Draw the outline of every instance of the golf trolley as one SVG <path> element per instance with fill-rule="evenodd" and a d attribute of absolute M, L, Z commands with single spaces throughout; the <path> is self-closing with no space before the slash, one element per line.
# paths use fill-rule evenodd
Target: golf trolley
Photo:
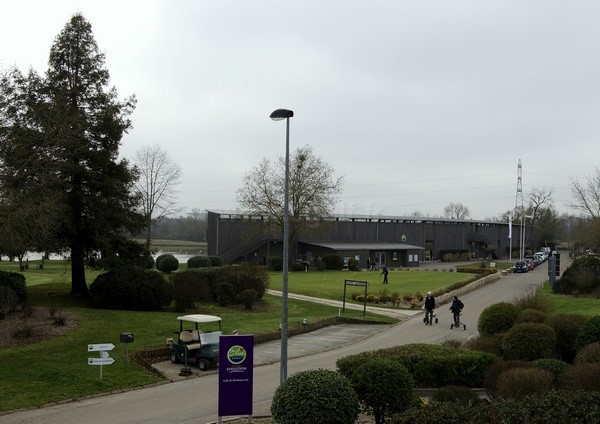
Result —
<path fill-rule="evenodd" d="M 432 321 L 435 321 L 436 325 L 438 323 L 438 319 L 436 314 L 434 314 L 432 310 L 430 314 L 427 310 L 424 317 L 422 321 L 426 324 L 424 325 L 430 325 L 429 316 L 430 316 Z"/>
<path fill-rule="evenodd" d="M 460 321 L 460 317 L 462 314 L 462 312 L 459 312 L 458 314 L 453 317 L 455 322 L 451 324 L 450 328 L 452 329 L 454 328 L 458 328 L 462 326 L 465 331 L 466 329 L 466 324 L 465 324 Z"/>

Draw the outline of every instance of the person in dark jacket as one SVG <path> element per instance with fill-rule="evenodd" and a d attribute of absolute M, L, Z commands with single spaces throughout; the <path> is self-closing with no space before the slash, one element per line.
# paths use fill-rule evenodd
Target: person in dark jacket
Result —
<path fill-rule="evenodd" d="M 452 304 L 450 308 L 453 314 L 454 322 L 455 326 L 458 326 L 460 323 L 460 314 L 464 306 L 463 301 L 459 300 L 457 296 L 454 296 L 454 298 Z"/>
<path fill-rule="evenodd" d="M 435 308 L 435 299 L 431 292 L 428 292 L 426 298 L 425 297 L 424 307 L 426 312 L 425 319 L 425 323 L 431 325 L 432 325 L 433 317 L 433 312 Z"/>
<path fill-rule="evenodd" d="M 389 271 L 386 265 L 383 265 L 382 271 L 380 275 L 383 274 L 383 284 L 388 284 L 388 273 Z"/>

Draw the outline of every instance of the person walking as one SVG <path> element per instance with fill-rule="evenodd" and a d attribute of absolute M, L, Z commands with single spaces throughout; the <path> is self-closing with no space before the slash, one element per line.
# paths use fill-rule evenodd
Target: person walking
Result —
<path fill-rule="evenodd" d="M 367 259 L 367 270 L 370 271 L 372 270 L 371 259 L 369 256 Z"/>
<path fill-rule="evenodd" d="M 382 271 L 380 275 L 383 275 L 383 284 L 388 284 L 388 273 L 389 271 L 386 265 L 384 264 L 382 268 Z"/>
<path fill-rule="evenodd" d="M 425 319 L 425 324 L 432 325 L 433 319 L 433 314 L 435 307 L 435 299 L 431 291 L 429 291 L 425 299 L 424 306 L 426 312 Z"/>
<path fill-rule="evenodd" d="M 457 296 L 454 296 L 453 301 L 451 305 L 450 310 L 453 314 L 454 323 L 455 327 L 460 325 L 460 314 L 464 306 L 463 301 L 459 300 Z"/>

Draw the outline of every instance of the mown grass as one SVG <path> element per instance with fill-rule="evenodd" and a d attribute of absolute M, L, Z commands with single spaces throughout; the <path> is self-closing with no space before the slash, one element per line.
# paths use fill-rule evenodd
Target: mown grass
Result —
<path fill-rule="evenodd" d="M 551 314 L 578 314 L 590 317 L 600 315 L 600 299 L 588 297 L 577 297 L 566 295 L 553 293 L 550 284 L 546 282 L 540 292 L 543 297 L 549 301 L 552 306 Z"/>
<path fill-rule="evenodd" d="M 382 277 L 378 271 L 356 271 L 290 272 L 288 280 L 288 292 L 336 300 L 343 300 L 345 280 L 368 281 L 368 293 L 376 294 L 382 290 L 386 290 L 390 293 L 397 292 L 401 295 L 418 294 L 423 294 L 429 291 L 436 291 L 458 282 L 465 281 L 473 277 L 473 274 L 436 271 L 389 271 L 387 286 L 382 283 Z M 282 290 L 282 278 L 280 273 L 272 272 L 270 276 L 270 289 L 277 290 Z M 364 289 L 360 287 L 347 286 L 347 299 L 354 293 L 364 293 Z"/>

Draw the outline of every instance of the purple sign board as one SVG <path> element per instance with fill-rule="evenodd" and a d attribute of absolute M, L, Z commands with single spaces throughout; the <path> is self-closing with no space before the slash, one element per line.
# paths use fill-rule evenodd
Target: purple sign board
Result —
<path fill-rule="evenodd" d="M 254 335 L 233 335 L 231 336 L 221 336 L 219 344 L 219 381 L 218 416 L 243 415 L 252 415 L 253 397 L 253 359 Z"/>

